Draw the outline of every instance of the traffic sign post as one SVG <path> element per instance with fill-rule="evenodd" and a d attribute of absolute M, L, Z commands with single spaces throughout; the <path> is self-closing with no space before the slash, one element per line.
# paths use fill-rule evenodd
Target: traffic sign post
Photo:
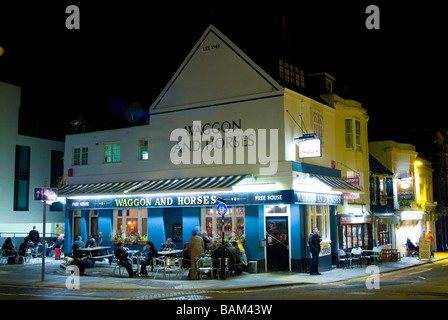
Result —
<path fill-rule="evenodd" d="M 225 248 L 224 233 L 225 229 L 224 224 L 224 217 L 228 210 L 226 205 L 225 202 L 227 201 L 221 198 L 218 198 L 219 203 L 217 207 L 217 213 L 221 216 L 222 220 L 222 236 L 221 257 L 221 279 L 226 280 L 225 267 L 225 260 L 226 262 L 225 255 Z"/>
<path fill-rule="evenodd" d="M 46 238 L 45 240 L 46 232 L 46 207 L 47 201 L 52 202 L 50 203 L 57 201 L 57 188 L 46 188 L 47 181 L 44 181 L 44 188 L 34 188 L 34 201 L 43 201 L 43 229 L 42 252 L 42 270 L 41 281 L 44 281 L 45 267 L 45 263 L 46 249 L 45 244 Z"/>

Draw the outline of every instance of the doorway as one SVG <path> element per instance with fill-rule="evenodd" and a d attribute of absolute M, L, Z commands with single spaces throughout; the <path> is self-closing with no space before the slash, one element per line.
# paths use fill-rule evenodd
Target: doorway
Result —
<path fill-rule="evenodd" d="M 275 217 L 266 217 L 266 251 L 267 267 L 267 271 L 284 271 L 290 269 L 289 248 L 289 235 L 288 216 L 283 216 Z"/>

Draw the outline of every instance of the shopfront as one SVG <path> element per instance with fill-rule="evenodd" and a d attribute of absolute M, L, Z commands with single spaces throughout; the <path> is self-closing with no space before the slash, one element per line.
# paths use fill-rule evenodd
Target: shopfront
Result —
<path fill-rule="evenodd" d="M 339 247 L 344 250 L 349 251 L 353 248 L 372 249 L 372 216 L 365 217 L 345 216 L 340 216 L 339 225 Z"/>
<path fill-rule="evenodd" d="M 305 273 L 308 269 L 309 257 L 308 238 L 313 226 L 317 226 L 321 231 L 322 241 L 320 259 L 320 271 L 331 270 L 332 254 L 338 251 L 331 247 L 336 245 L 335 218 L 336 207 L 343 204 L 342 193 L 332 192 L 328 193 L 308 192 L 293 190 L 251 191 L 244 192 L 226 191 L 194 192 L 190 190 L 167 190 L 162 193 L 152 193 L 131 195 L 133 190 L 142 188 L 143 183 L 126 183 L 127 194 L 110 194 L 114 184 L 66 186 L 58 192 L 66 197 L 66 253 L 71 253 L 73 240 L 79 235 L 85 240 L 92 234 L 101 244 L 114 246 L 118 241 L 124 241 L 128 247 L 139 249 L 148 241 L 152 241 L 158 249 L 167 238 L 171 238 L 178 248 L 183 248 L 184 243 L 188 242 L 194 229 L 199 230 L 201 234 L 220 239 L 223 220 L 217 213 L 218 197 L 227 200 L 228 212 L 224 219 L 224 234 L 226 238 L 244 239 L 246 254 L 249 260 L 257 262 L 258 271 L 291 270 Z M 225 176 L 227 177 L 198 178 L 198 183 L 213 179 L 229 180 L 229 186 L 238 183 L 244 176 Z M 178 182 L 162 182 L 150 182 L 154 185 L 166 185 Z"/>

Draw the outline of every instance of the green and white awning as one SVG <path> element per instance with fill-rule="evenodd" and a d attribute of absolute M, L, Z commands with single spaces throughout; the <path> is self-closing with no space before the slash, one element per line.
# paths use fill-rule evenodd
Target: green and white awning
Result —
<path fill-rule="evenodd" d="M 238 175 L 234 176 L 203 177 L 195 178 L 170 179 L 162 180 L 140 181 L 132 182 L 87 184 L 71 185 L 64 186 L 58 190 L 58 195 L 61 196 L 80 195 L 93 194 L 130 194 L 165 191 L 176 191 L 202 189 L 215 189 L 228 188 L 233 186 L 245 178 L 248 175 Z"/>

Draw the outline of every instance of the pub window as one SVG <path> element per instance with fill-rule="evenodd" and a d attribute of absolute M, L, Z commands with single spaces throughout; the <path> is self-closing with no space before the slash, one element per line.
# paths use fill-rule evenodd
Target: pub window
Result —
<path fill-rule="evenodd" d="M 237 238 L 245 236 L 245 206 L 229 206 L 227 214 L 224 217 L 224 233 L 225 237 L 229 238 Z M 217 214 L 216 207 L 208 207 L 202 208 L 201 215 L 201 227 L 202 233 L 206 233 L 210 237 L 221 237 L 222 225 L 222 220 L 221 216 Z"/>
<path fill-rule="evenodd" d="M 279 77 L 283 79 L 284 77 L 284 63 L 282 59 L 279 59 Z"/>
<path fill-rule="evenodd" d="M 110 144 L 105 144 L 103 149 L 104 153 L 104 163 L 119 162 L 120 162 L 120 144 L 116 143 L 112 143 Z"/>
<path fill-rule="evenodd" d="M 139 160 L 147 160 L 149 159 L 148 144 L 148 140 L 139 140 Z"/>
<path fill-rule="evenodd" d="M 322 138 L 323 136 L 323 113 L 319 111 L 315 110 L 313 110 L 313 121 L 312 125 L 313 127 L 313 131 L 318 137 Z"/>
<path fill-rule="evenodd" d="M 74 147 L 73 150 L 73 155 L 72 164 L 73 166 L 86 165 L 88 164 L 88 147 Z"/>
<path fill-rule="evenodd" d="M 290 82 L 290 74 L 289 63 L 286 63 L 286 61 L 284 65 L 285 69 L 285 81 Z"/>
<path fill-rule="evenodd" d="M 124 238 L 128 238 L 131 236 L 143 237 L 147 237 L 147 225 L 148 209 L 144 208 L 140 208 L 136 209 L 124 209 L 114 210 L 113 225 L 114 235 L 120 235 Z"/>
<path fill-rule="evenodd" d="M 356 150 L 358 151 L 362 151 L 361 136 L 361 125 L 360 121 L 356 120 L 355 121 L 355 126 L 356 144 Z"/>
<path fill-rule="evenodd" d="M 76 240 L 77 236 L 81 236 L 81 211 L 77 210 L 75 211 L 73 211 L 73 231 L 72 236 L 73 234 L 73 239 Z M 88 239 L 82 239 L 85 241 Z"/>
<path fill-rule="evenodd" d="M 371 246 L 370 241 L 370 228 L 371 228 L 370 224 L 345 224 L 341 226 L 342 233 L 342 237 L 340 239 L 340 247 L 345 250 L 349 250 L 353 248 L 358 248 L 367 249 Z"/>
<path fill-rule="evenodd" d="M 345 127 L 346 145 L 346 149 L 354 150 L 358 151 L 362 151 L 361 130 L 361 125 L 360 121 L 350 118 L 346 118 L 345 121 Z"/>
<path fill-rule="evenodd" d="M 89 235 L 93 236 L 95 240 L 99 241 L 98 240 L 98 211 L 96 210 L 90 210 L 89 212 L 90 214 Z"/>
<path fill-rule="evenodd" d="M 330 240 L 330 233 L 329 210 L 329 206 L 309 205 L 311 206 L 307 206 L 308 216 L 308 224 L 307 222 L 308 235 L 311 234 L 313 227 L 318 227 L 320 231 L 320 235 L 323 241 L 326 240 Z"/>
<path fill-rule="evenodd" d="M 304 89 L 305 87 L 305 80 L 304 71 L 302 70 L 300 70 L 300 73 L 301 85 Z"/>
<path fill-rule="evenodd" d="M 295 84 L 298 86 L 300 86 L 300 72 L 299 68 L 295 67 Z"/>
<path fill-rule="evenodd" d="M 15 171 L 14 194 L 14 211 L 28 211 L 29 207 L 29 199 L 30 177 L 30 147 L 16 145 L 15 164 Z"/>
<path fill-rule="evenodd" d="M 381 223 L 381 220 L 377 220 L 377 244 L 378 246 L 387 245 L 391 243 L 391 226 L 392 225 L 388 224 Z"/>

